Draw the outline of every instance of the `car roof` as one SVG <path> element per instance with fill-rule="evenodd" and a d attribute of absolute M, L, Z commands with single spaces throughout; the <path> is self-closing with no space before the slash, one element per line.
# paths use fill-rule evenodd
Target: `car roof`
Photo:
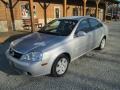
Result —
<path fill-rule="evenodd" d="M 93 18 L 89 16 L 66 16 L 68 17 L 63 17 L 58 19 L 67 19 L 78 20 L 79 22 L 80 19 L 87 18 Z"/>

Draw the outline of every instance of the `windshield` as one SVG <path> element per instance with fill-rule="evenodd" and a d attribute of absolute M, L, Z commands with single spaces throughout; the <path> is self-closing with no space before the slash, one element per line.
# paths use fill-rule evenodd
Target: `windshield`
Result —
<path fill-rule="evenodd" d="M 72 31 L 76 25 L 78 21 L 76 20 L 72 20 L 68 19 L 70 20 L 66 19 L 63 19 L 59 20 L 61 19 L 56 20 L 58 19 L 52 21 L 46 25 L 40 30 L 37 32 L 50 34 L 64 36 L 68 36 Z"/>

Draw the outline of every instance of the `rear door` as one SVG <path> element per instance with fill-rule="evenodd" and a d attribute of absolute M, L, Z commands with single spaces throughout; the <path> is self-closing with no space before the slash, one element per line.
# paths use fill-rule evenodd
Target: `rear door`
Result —
<path fill-rule="evenodd" d="M 93 44 L 93 48 L 97 47 L 100 43 L 103 32 L 103 26 L 98 20 L 91 18 L 87 19 L 89 20 L 89 23 L 91 27 L 91 31 L 93 32 L 93 40 L 94 38 L 93 42 L 94 40 Z"/>

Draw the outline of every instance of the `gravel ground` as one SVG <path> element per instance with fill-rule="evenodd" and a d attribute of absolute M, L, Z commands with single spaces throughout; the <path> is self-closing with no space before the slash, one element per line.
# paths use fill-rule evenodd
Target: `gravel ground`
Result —
<path fill-rule="evenodd" d="M 92 51 L 81 57 L 77 60 L 71 63 L 69 68 L 68 71 L 64 77 L 56 78 L 47 76 L 43 76 L 37 77 L 36 78 L 22 75 L 20 75 L 13 70 L 8 64 L 8 60 L 6 58 L 4 54 L 5 50 L 8 48 L 10 40 L 6 41 L 6 43 L 2 44 L 0 44 L 0 90 L 43 90 L 120 90 L 120 22 L 112 22 L 112 23 L 108 25 L 110 30 L 109 37 L 106 48 L 104 50 L 100 51 Z"/>

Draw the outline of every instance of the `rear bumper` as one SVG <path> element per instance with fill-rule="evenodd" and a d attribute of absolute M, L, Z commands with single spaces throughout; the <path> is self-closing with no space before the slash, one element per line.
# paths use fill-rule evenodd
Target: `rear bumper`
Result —
<path fill-rule="evenodd" d="M 9 60 L 10 66 L 11 64 L 14 68 L 20 70 L 18 71 L 22 71 L 22 73 L 36 77 L 34 76 L 38 76 L 50 74 L 49 65 L 48 64 L 44 66 L 40 65 L 43 63 L 41 62 L 27 62 L 21 61 L 17 59 L 16 59 L 13 57 L 9 55 L 8 51 L 6 52 L 6 56 Z"/>

